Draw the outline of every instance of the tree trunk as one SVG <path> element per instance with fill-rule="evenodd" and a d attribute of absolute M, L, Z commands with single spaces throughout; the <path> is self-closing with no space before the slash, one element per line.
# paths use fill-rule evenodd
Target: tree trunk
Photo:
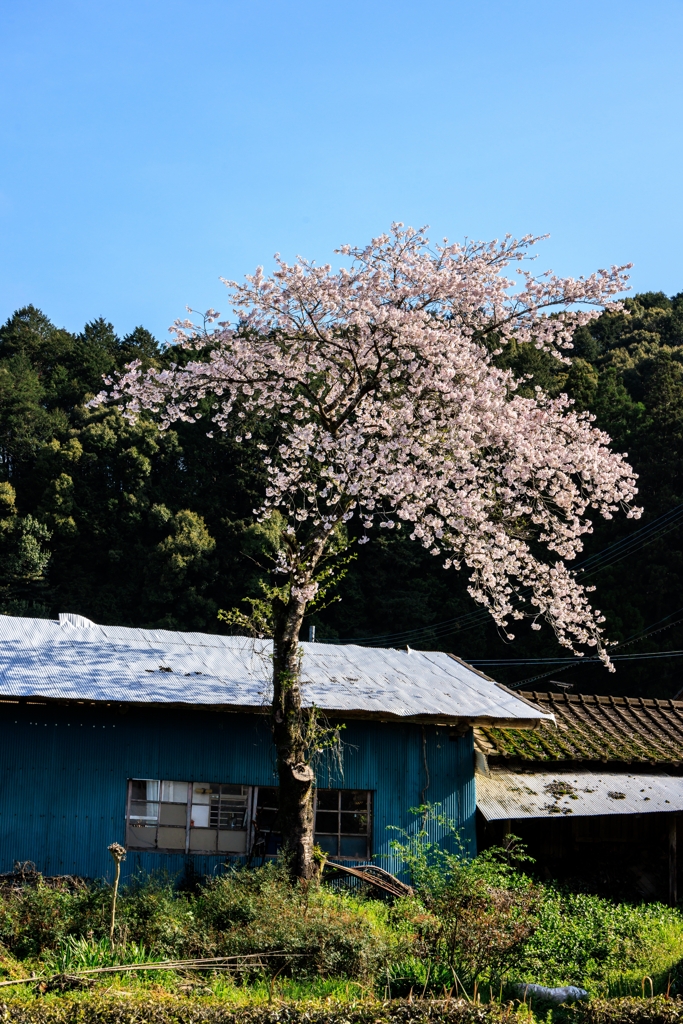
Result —
<path fill-rule="evenodd" d="M 273 661 L 273 734 L 276 747 L 279 784 L 279 821 L 283 839 L 283 850 L 292 878 L 309 879 L 315 876 L 316 866 L 313 857 L 313 835 L 314 819 L 313 810 L 314 772 L 308 763 L 306 735 L 306 711 L 301 704 L 299 634 L 307 601 L 293 597 L 275 622 Z"/>

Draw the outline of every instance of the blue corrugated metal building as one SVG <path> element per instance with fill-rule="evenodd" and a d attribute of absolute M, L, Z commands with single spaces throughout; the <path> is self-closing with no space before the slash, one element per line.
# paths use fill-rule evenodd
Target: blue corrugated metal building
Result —
<path fill-rule="evenodd" d="M 230 859 L 250 857 L 257 862 L 276 848 L 277 782 L 268 714 L 269 644 L 248 639 L 97 626 L 79 617 L 64 615 L 59 622 L 0 617 L 0 872 L 11 872 L 17 862 L 31 861 L 43 874 L 105 877 L 112 872 L 107 846 L 117 840 L 128 848 L 125 873 L 163 868 L 178 875 L 189 868 L 200 875 L 217 871 Z M 414 821 L 409 809 L 429 801 L 455 822 L 473 852 L 475 803 L 472 726 L 486 723 L 533 728 L 545 715 L 462 663 L 444 654 L 305 644 L 302 674 L 305 698 L 342 726 L 342 764 L 323 759 L 316 766 L 316 839 L 332 858 L 352 863 L 372 859 L 392 871 L 391 827 L 410 828 Z"/>

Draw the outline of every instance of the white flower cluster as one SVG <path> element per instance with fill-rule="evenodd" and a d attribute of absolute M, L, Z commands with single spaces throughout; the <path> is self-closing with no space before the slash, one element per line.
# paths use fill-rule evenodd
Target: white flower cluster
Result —
<path fill-rule="evenodd" d="M 596 647 L 607 664 L 599 616 L 563 560 L 574 558 L 591 529 L 590 510 L 608 518 L 620 509 L 637 517 L 635 474 L 586 414 L 576 414 L 565 395 L 552 400 L 537 388 L 533 399 L 519 396 L 512 373 L 495 367 L 491 356 L 512 340 L 533 345 L 566 360 L 574 330 L 599 314 L 626 285 L 625 266 L 576 280 L 533 274 L 521 266 L 536 238 L 431 247 L 424 232 L 396 226 L 363 249 L 341 248 L 354 262 L 338 272 L 301 260 L 291 267 L 278 259 L 277 273 L 267 278 L 261 268 L 243 284 L 231 283 L 237 327 L 223 321 L 208 331 L 185 320 L 174 327 L 179 344 L 202 355 L 184 366 L 144 373 L 136 362 L 95 401 L 124 400 L 130 416 L 144 409 L 161 413 L 163 425 L 197 418 L 197 405 L 208 397 L 214 401 L 213 423 L 224 432 L 252 413 L 280 424 L 281 441 L 264 461 L 270 480 L 259 515 L 266 518 L 276 508 L 293 526 L 328 534 L 337 524 L 358 515 L 364 527 L 409 528 L 409 533 L 449 567 L 469 567 L 471 593 L 502 627 L 526 613 L 550 622 L 561 644 L 578 652 L 581 645 Z M 540 561 L 529 544 L 540 540 L 558 558 Z M 518 289 L 502 272 L 517 263 Z M 302 600 L 309 599 L 309 579 L 295 585 Z M 246 443 L 252 435 L 238 429 L 235 439 Z"/>

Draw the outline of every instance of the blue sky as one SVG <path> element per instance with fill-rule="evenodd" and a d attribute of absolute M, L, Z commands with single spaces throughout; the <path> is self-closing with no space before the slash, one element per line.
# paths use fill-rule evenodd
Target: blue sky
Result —
<path fill-rule="evenodd" d="M 0 319 L 27 302 L 37 304 L 59 325 L 78 331 L 85 321 L 103 314 L 122 334 L 143 323 L 159 337 L 184 307 L 229 309 L 219 276 L 240 277 L 279 251 L 289 260 L 299 253 L 325 262 L 341 242 L 363 243 L 396 220 L 432 226 L 433 236 L 489 238 L 509 233 L 550 233 L 538 262 L 566 274 L 587 273 L 602 265 L 633 261 L 636 290 L 683 291 L 681 237 L 683 226 L 683 0 L 449 0 L 344 0 L 132 0 L 2 0 L 0 10 Z"/>

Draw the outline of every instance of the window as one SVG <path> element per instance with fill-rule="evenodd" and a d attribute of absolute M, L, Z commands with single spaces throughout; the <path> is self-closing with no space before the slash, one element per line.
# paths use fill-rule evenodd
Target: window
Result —
<path fill-rule="evenodd" d="M 218 783 L 194 783 L 172 780 L 130 780 L 128 793 L 127 844 L 131 849 L 146 850 L 162 850 L 168 852 L 227 853 L 240 854 L 247 852 L 252 792 L 252 787 Z"/>
<path fill-rule="evenodd" d="M 345 860 L 365 860 L 371 857 L 371 793 L 367 791 L 318 789 L 315 798 L 315 842 L 332 858 Z M 276 854 L 281 844 L 281 838 L 275 827 L 278 804 L 278 790 L 274 787 L 259 787 L 255 800 L 255 820 L 254 853 L 258 856 L 268 856 Z"/>
<path fill-rule="evenodd" d="M 364 791 L 340 790 L 318 790 L 316 794 L 315 825 L 315 841 L 329 856 L 344 859 L 362 860 L 370 857 L 371 820 L 371 793 Z"/>
<path fill-rule="evenodd" d="M 281 844 L 281 837 L 276 828 L 278 808 L 278 789 L 274 787 L 253 787 L 234 784 L 132 779 L 128 784 L 127 845 L 130 849 L 181 853 L 242 855 L 250 851 L 257 857 L 275 856 Z M 332 858 L 344 860 L 365 860 L 371 857 L 371 793 L 367 791 L 318 789 L 315 796 L 315 842 Z"/>

